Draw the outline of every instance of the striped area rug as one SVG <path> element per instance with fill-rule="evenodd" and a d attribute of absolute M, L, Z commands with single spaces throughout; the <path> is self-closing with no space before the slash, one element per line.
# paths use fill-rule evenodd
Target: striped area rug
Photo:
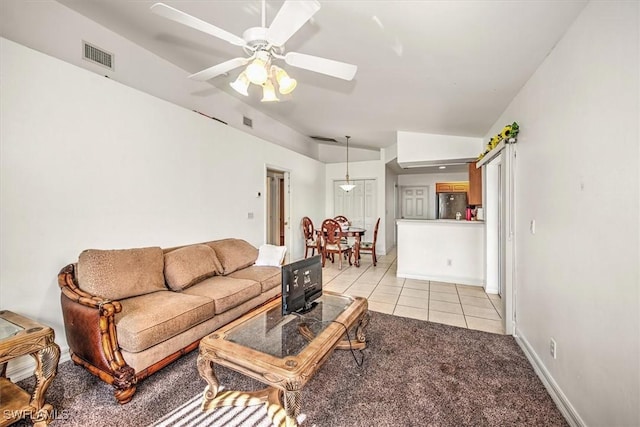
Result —
<path fill-rule="evenodd" d="M 200 393 L 184 404 L 149 426 L 152 427 L 181 427 L 202 426 L 247 427 L 271 427 L 273 425 L 267 414 L 266 405 L 258 405 L 247 407 L 224 407 L 205 412 L 201 411 L 201 406 L 204 393 Z"/>

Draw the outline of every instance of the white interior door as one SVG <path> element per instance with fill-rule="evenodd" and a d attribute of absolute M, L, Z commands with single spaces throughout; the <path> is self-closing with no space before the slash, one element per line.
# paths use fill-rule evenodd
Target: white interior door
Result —
<path fill-rule="evenodd" d="M 408 219 L 428 219 L 428 186 L 412 186 L 410 187 L 401 187 L 401 218 Z"/>
<path fill-rule="evenodd" d="M 364 228 L 366 232 L 363 240 L 369 241 L 373 241 L 373 229 L 378 217 L 377 212 L 376 179 L 369 179 L 367 180 L 350 180 L 350 183 L 356 185 L 353 190 L 346 192 L 339 187 L 347 181 L 334 181 L 334 216 L 339 215 L 345 215 L 350 221 L 352 226 Z"/>

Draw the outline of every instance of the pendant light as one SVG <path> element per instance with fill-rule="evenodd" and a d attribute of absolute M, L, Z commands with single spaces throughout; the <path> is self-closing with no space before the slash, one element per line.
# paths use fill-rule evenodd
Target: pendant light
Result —
<path fill-rule="evenodd" d="M 349 192 L 355 188 L 355 184 L 350 184 L 349 177 L 349 173 L 348 169 L 349 163 L 349 142 L 350 136 L 346 136 L 346 184 L 339 185 L 341 186 L 339 187 L 345 191 L 345 192 Z"/>

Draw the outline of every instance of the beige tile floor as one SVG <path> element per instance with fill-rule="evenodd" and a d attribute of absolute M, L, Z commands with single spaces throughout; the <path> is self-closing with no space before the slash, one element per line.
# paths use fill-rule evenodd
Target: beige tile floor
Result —
<path fill-rule="evenodd" d="M 323 272 L 324 288 L 333 291 L 367 298 L 370 310 L 394 315 L 494 333 L 503 334 L 504 330 L 501 300 L 498 295 L 486 294 L 482 287 L 400 278 L 396 277 L 397 265 L 396 252 L 394 250 L 385 256 L 379 258 L 375 268 L 372 264 L 370 255 L 362 255 L 361 267 L 350 266 L 343 260 L 342 271 L 338 267 L 338 263 L 327 262 Z"/>

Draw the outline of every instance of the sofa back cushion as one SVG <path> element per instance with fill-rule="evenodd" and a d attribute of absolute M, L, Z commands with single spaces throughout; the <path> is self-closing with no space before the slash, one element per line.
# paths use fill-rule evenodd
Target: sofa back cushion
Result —
<path fill-rule="evenodd" d="M 137 296 L 166 289 L 164 275 L 164 258 L 162 249 L 158 247 L 149 247 L 120 250 L 103 250 L 91 249 L 83 251 L 79 256 L 77 277 L 80 288 L 93 295 L 113 300 L 118 300 L 130 297 Z"/>
<path fill-rule="evenodd" d="M 164 273 L 167 285 L 174 291 L 180 291 L 201 281 L 223 271 L 222 265 L 218 259 L 214 250 L 209 246 L 201 244 L 182 247 L 169 252 L 164 255 Z"/>
<path fill-rule="evenodd" d="M 227 275 L 237 270 L 254 264 L 258 256 L 258 249 L 253 246 L 244 240 L 231 238 L 214 241 L 206 244 L 213 248 L 223 268 L 222 274 Z"/>

